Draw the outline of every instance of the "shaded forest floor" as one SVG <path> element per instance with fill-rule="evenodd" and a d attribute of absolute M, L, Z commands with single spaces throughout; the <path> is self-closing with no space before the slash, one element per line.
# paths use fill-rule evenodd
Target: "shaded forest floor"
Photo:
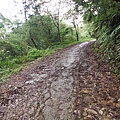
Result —
<path fill-rule="evenodd" d="M 47 57 L 43 60 L 39 61 L 38 60 L 33 63 L 25 69 L 19 73 L 11 77 L 7 83 L 3 84 L 0 88 L 0 120 L 120 120 L 120 82 L 114 72 L 110 67 L 108 63 L 99 60 L 94 54 L 92 50 L 93 42 L 87 42 L 81 44 L 75 45 L 59 51 L 52 55 Z"/>

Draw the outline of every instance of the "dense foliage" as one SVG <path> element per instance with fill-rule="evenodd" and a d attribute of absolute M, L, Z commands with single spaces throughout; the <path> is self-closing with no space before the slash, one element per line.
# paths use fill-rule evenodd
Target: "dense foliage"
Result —
<path fill-rule="evenodd" d="M 104 57 L 105 58 L 110 62 L 116 66 L 117 66 L 118 70 L 120 70 L 120 1 L 118 0 L 82 0 L 73 0 L 77 3 L 76 6 L 76 10 L 80 12 L 81 10 L 84 14 L 84 21 L 89 23 L 92 27 L 91 36 L 95 37 L 97 41 L 96 44 L 96 50 L 101 53 Z"/>
<path fill-rule="evenodd" d="M 52 18 L 48 15 L 36 15 L 32 14 L 34 15 L 30 15 L 28 19 L 23 23 L 22 23 L 18 20 L 16 20 L 12 22 L 10 21 L 2 15 L 1 16 L 0 18 L 2 22 L 1 21 L 0 28 L 0 81 L 1 79 L 3 80 L 11 74 L 16 72 L 20 70 L 23 66 L 27 64 L 31 61 L 35 60 L 35 59 L 43 57 L 52 53 L 67 46 L 77 43 L 76 36 L 75 32 L 74 27 L 71 26 L 66 24 L 62 21 L 60 23 L 60 37 L 61 41 L 58 40 L 58 32 L 56 27 L 53 22 Z M 80 34 L 82 42 L 85 38 L 88 38 L 88 36 Z M 82 29 L 79 30 L 82 32 Z"/>

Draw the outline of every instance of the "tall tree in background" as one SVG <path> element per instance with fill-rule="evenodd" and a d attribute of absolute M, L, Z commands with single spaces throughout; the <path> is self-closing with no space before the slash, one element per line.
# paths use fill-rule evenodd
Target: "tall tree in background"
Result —
<path fill-rule="evenodd" d="M 79 27 L 78 27 L 80 22 L 82 22 L 82 20 L 81 16 L 77 11 L 76 13 L 75 7 L 75 3 L 74 2 L 70 0 L 66 0 L 67 5 L 70 6 L 64 16 L 64 17 L 66 20 L 70 20 L 72 24 L 75 31 L 76 36 L 76 40 L 79 41 L 79 32 L 78 31 Z"/>
<path fill-rule="evenodd" d="M 70 9 L 74 6 L 74 2 L 70 0 L 58 0 L 56 1 L 51 1 L 48 5 L 47 3 L 46 8 L 44 8 L 45 13 L 49 14 L 51 17 L 56 28 L 57 28 L 58 34 L 57 33 L 58 37 L 58 41 L 61 42 L 61 35 L 60 26 L 61 22 L 67 18 L 68 18 L 67 15 L 68 17 L 68 12 L 72 10 Z M 76 33 L 77 37 L 77 41 L 79 39 L 78 36 L 77 26 L 74 18 L 74 25 L 73 23 Z M 71 15 L 72 17 L 72 14 Z"/>
<path fill-rule="evenodd" d="M 36 1 L 28 0 L 30 1 L 23 0 L 24 11 L 25 19 L 27 22 L 28 18 L 31 18 L 31 16 L 39 16 L 40 24 L 41 22 L 43 27 L 44 25 L 44 29 L 46 26 L 46 30 L 47 28 L 49 32 L 48 33 L 48 40 L 50 37 L 50 30 L 46 24 L 44 24 L 43 15 L 41 14 L 43 14 L 41 10 L 41 6 L 45 6 L 43 5 L 50 2 L 47 0 L 40 0 L 42 1 L 34 0 Z M 30 23 L 33 21 L 30 22 L 29 20 L 30 31 L 29 32 L 30 36 L 30 40 L 31 40 L 35 47 L 36 48 L 38 49 L 40 47 L 38 47 L 36 42 L 34 41 L 37 41 L 33 38 L 35 38 L 33 32 L 35 30 L 31 29 L 35 27 L 32 27 L 35 25 L 35 21 L 34 23 Z M 38 23 L 36 20 L 36 25 Z"/>
<path fill-rule="evenodd" d="M 57 38 L 59 42 L 61 42 L 61 38 L 60 29 L 60 24 L 62 20 L 62 18 L 60 18 L 60 12 L 62 1 L 60 0 L 55 4 L 54 8 L 56 5 L 57 7 L 53 12 L 53 14 L 47 7 L 47 11 L 46 11 L 49 16 L 50 14 L 50 16 L 52 19 L 54 24 L 57 29 L 57 37 L 59 38 Z"/>
<path fill-rule="evenodd" d="M 75 21 L 75 19 L 73 19 L 73 22 L 72 22 L 75 29 L 76 36 L 76 40 L 79 41 L 79 38 L 78 27 Z"/>
<path fill-rule="evenodd" d="M 27 11 L 28 7 L 26 1 L 27 0 L 24 0 L 22 1 L 24 10 L 25 21 L 27 22 Z"/>
<path fill-rule="evenodd" d="M 44 14 L 48 14 L 48 16 L 50 16 L 53 21 L 55 28 L 56 26 L 57 32 L 57 38 L 58 42 L 61 42 L 61 36 L 60 25 L 65 16 L 64 16 L 69 9 L 70 9 L 71 5 L 72 2 L 72 4 L 74 3 L 70 0 L 59 0 L 55 1 L 49 0 L 42 0 L 40 1 L 36 0 L 34 1 L 30 0 L 26 2 L 26 0 L 24 0 L 23 5 L 24 3 L 24 7 L 25 19 L 27 19 L 27 16 L 30 16 L 30 14 L 33 14 L 38 16 L 42 16 Z M 77 29 L 77 27 L 74 20 L 74 24 L 75 30 L 78 30 Z M 76 31 L 77 39 L 78 41 L 78 36 L 77 31 Z M 41 17 L 41 21 L 42 21 L 42 17 Z"/>
<path fill-rule="evenodd" d="M 30 2 L 29 0 L 27 4 L 27 1 L 25 0 L 22 1 L 24 10 L 25 21 L 27 22 L 28 16 L 27 18 L 27 13 L 30 8 L 31 3 L 30 5 L 29 1 Z M 36 44 L 34 39 L 33 38 L 31 31 L 31 25 L 33 24 L 29 23 L 29 29 L 30 27 L 29 31 L 30 39 L 37 50 L 38 48 L 37 44 Z"/>
<path fill-rule="evenodd" d="M 45 40 L 46 42 L 50 41 L 54 41 L 60 43 L 62 42 L 63 36 L 65 36 L 69 30 L 65 29 L 61 31 L 61 26 L 62 22 L 65 18 L 66 14 L 71 8 L 71 6 L 75 3 L 70 0 L 55 0 L 57 1 L 51 0 L 22 0 L 23 6 L 23 10 L 22 10 L 24 14 L 25 20 L 26 21 L 28 30 L 25 31 L 28 31 L 29 29 L 29 40 L 31 41 L 30 44 L 32 43 L 33 44 L 35 48 L 39 49 L 39 42 L 37 41 L 43 41 Z M 35 28 L 39 29 L 39 31 L 42 29 L 44 29 L 44 32 L 45 30 L 47 34 L 45 38 L 44 36 L 45 39 L 41 39 L 40 37 L 35 36 L 36 34 L 35 30 L 37 29 Z M 73 24 L 73 25 L 76 35 L 77 42 L 79 39 L 78 30 L 78 26 L 77 26 L 75 17 L 72 18 L 74 18 L 72 22 Z M 50 25 L 49 26 L 49 21 L 50 21 L 51 24 L 55 26 L 53 28 L 56 33 L 56 29 L 57 30 L 57 34 L 55 33 L 57 36 L 57 39 L 55 35 L 53 37 L 53 31 Z M 47 23 L 44 20 L 44 15 L 50 16 L 51 18 Z M 40 32 L 38 32 L 42 36 L 44 35 Z M 65 33 L 65 34 L 63 33 L 64 31 Z M 51 22 L 52 19 L 52 24 Z M 47 36 L 47 41 L 46 39 Z M 39 27 L 41 28 L 38 28 Z"/>
<path fill-rule="evenodd" d="M 25 20 L 27 23 L 27 20 L 29 16 L 30 16 L 29 11 L 31 11 L 31 9 L 35 9 L 36 7 L 36 1 L 30 1 L 32 0 L 28 1 L 24 0 L 23 0 L 22 4 L 23 2 L 24 12 Z M 29 31 L 30 39 L 34 45 L 37 50 L 38 48 L 38 47 L 35 41 L 32 33 L 32 29 L 31 28 L 32 24 L 33 23 L 29 22 L 29 29 L 30 27 Z M 32 6 L 32 7 L 31 8 L 31 6 Z M 28 17 L 27 16 L 28 14 Z"/>

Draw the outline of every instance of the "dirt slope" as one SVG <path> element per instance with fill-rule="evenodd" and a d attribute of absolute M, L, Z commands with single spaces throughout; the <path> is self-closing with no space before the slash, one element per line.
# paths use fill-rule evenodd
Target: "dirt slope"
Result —
<path fill-rule="evenodd" d="M 48 57 L 41 61 L 36 61 L 18 74 L 11 77 L 9 81 L 5 84 L 0 87 L 0 120 L 120 120 L 120 88 L 119 81 L 116 76 L 112 75 L 108 68 L 107 64 L 103 63 L 100 63 L 92 53 L 91 47 L 94 42 L 84 43 L 72 46 L 58 52 Z"/>

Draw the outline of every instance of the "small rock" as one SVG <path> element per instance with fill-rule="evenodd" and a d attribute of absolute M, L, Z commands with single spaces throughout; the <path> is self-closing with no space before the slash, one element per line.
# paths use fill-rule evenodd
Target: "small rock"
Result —
<path fill-rule="evenodd" d="M 46 78 L 47 76 L 47 74 L 42 74 L 38 76 L 41 78 Z"/>
<path fill-rule="evenodd" d="M 50 99 L 50 94 L 48 93 L 47 92 L 44 96 L 44 100 L 48 99 L 49 97 Z"/>
<path fill-rule="evenodd" d="M 104 108 L 100 109 L 103 111 L 106 109 Z"/>
<path fill-rule="evenodd" d="M 99 114 L 102 115 L 103 115 L 103 111 L 101 110 L 99 110 Z"/>
<path fill-rule="evenodd" d="M 106 103 L 111 104 L 115 101 L 112 99 L 110 100 Z"/>
<path fill-rule="evenodd" d="M 83 116 L 87 116 L 88 115 L 86 111 L 84 113 L 83 111 Z"/>
<path fill-rule="evenodd" d="M 89 90 L 82 90 L 81 92 L 85 94 L 88 94 L 89 92 Z"/>
<path fill-rule="evenodd" d="M 89 108 L 84 108 L 84 111 L 87 111 L 88 109 Z"/>
<path fill-rule="evenodd" d="M 120 108 L 120 103 L 119 101 L 116 105 L 117 108 Z"/>
<path fill-rule="evenodd" d="M 93 113 L 92 114 L 96 115 L 97 113 L 95 110 L 91 109 L 87 109 L 88 114 L 89 113 Z"/>
<path fill-rule="evenodd" d="M 110 116 L 109 114 L 107 115 L 102 119 L 105 120 L 112 120 L 111 114 Z"/>
<path fill-rule="evenodd" d="M 16 90 L 17 88 L 18 87 L 13 88 Z"/>
<path fill-rule="evenodd" d="M 11 88 L 12 86 L 13 85 L 9 85 L 8 88 Z"/>
<path fill-rule="evenodd" d="M 103 105 L 107 105 L 108 102 L 104 100 L 103 100 L 99 102 Z"/>
<path fill-rule="evenodd" d="M 19 101 L 18 100 L 17 98 L 16 101 L 15 99 L 16 105 L 17 105 Z"/>
<path fill-rule="evenodd" d="M 65 67 L 60 68 L 63 70 L 64 68 Z"/>
<path fill-rule="evenodd" d="M 26 81 L 25 84 L 33 84 L 35 82 L 32 80 L 30 81 Z"/>
<path fill-rule="evenodd" d="M 79 116 L 81 113 L 81 111 L 79 109 L 78 112 Z"/>
<path fill-rule="evenodd" d="M 119 97 L 118 102 L 120 102 L 120 98 Z"/>
<path fill-rule="evenodd" d="M 77 114 L 77 110 L 73 110 L 75 111 L 72 113 Z"/>
<path fill-rule="evenodd" d="M 29 110 L 29 114 L 33 114 L 34 112 L 34 108 L 33 107 Z"/>
<path fill-rule="evenodd" d="M 94 120 L 94 118 L 92 116 L 88 115 L 88 116 L 83 118 L 83 120 Z"/>

